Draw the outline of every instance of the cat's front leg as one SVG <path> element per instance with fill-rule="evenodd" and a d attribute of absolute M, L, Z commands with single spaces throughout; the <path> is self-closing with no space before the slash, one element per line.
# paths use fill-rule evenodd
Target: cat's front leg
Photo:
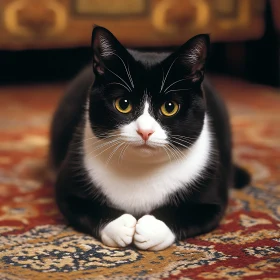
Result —
<path fill-rule="evenodd" d="M 100 240 L 106 245 L 112 247 L 126 247 L 132 243 L 135 232 L 135 228 L 137 221 L 131 214 L 125 214 L 121 211 L 109 207 L 105 205 L 101 205 L 94 201 L 72 196 L 71 199 L 65 200 L 60 199 L 58 203 L 61 211 L 73 227 L 83 232 L 88 233 Z"/>
<path fill-rule="evenodd" d="M 135 228 L 137 221 L 132 215 L 128 214 L 123 214 L 123 215 L 116 219 L 110 222 L 104 227 L 100 230 L 100 234 L 102 242 L 106 245 L 112 247 L 125 247 L 131 244 L 135 233 Z"/>
<path fill-rule="evenodd" d="M 128 214 L 121 210 L 108 206 L 105 202 L 107 198 L 100 193 L 97 197 L 90 196 L 88 191 L 89 187 L 93 193 L 98 193 L 98 189 L 92 184 L 89 186 L 84 184 L 84 178 L 72 173 L 67 160 L 60 170 L 55 186 L 57 204 L 64 216 L 71 226 L 78 230 L 89 234 L 102 241 L 105 245 L 113 247 L 124 247 L 132 243 L 135 232 L 135 228 L 137 221 L 132 215 Z"/>
<path fill-rule="evenodd" d="M 72 196 L 66 200 L 62 200 L 61 196 L 58 204 L 61 211 L 73 227 L 84 232 L 92 235 L 103 242 L 106 245 L 112 247 L 125 247 L 131 244 L 135 233 L 135 228 L 137 221 L 132 215 L 123 213 L 123 211 L 111 208 L 105 205 L 100 205 L 97 201 L 85 199 L 76 196 Z"/>
<path fill-rule="evenodd" d="M 177 240 L 183 240 L 187 238 L 196 236 L 210 231 L 217 227 L 224 213 L 226 206 L 226 201 L 218 203 L 212 204 L 187 204 L 182 203 L 178 205 L 174 206 L 168 205 L 162 207 L 154 210 L 151 214 L 155 216 L 158 219 L 164 222 L 172 231 L 175 235 Z"/>
<path fill-rule="evenodd" d="M 157 219 L 151 215 L 146 215 L 141 218 L 137 221 L 136 228 L 134 238 L 134 243 L 139 249 L 146 250 L 151 250 L 155 251 L 162 250 L 168 247 L 173 244 L 175 240 L 175 236 L 174 234 L 163 221 Z"/>

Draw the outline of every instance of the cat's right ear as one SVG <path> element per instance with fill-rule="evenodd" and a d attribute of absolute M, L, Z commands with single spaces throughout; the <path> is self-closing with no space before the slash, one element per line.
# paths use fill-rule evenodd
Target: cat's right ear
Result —
<path fill-rule="evenodd" d="M 127 53 L 125 49 L 121 44 L 111 32 L 105 28 L 98 26 L 94 26 L 92 33 L 92 40 L 93 62 L 93 70 L 95 74 L 99 75 L 103 75 L 107 68 L 111 69 L 117 63 L 114 63 L 118 56 L 123 56 Z"/>

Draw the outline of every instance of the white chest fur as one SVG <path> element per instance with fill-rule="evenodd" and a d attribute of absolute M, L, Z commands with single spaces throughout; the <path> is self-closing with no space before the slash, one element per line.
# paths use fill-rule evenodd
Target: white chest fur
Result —
<path fill-rule="evenodd" d="M 94 152 L 94 145 L 84 144 L 84 165 L 89 173 L 90 178 L 96 187 L 98 187 L 106 196 L 112 205 L 134 215 L 147 213 L 166 202 L 171 194 L 182 189 L 187 192 L 190 184 L 198 179 L 203 173 L 209 161 L 211 150 L 211 137 L 208 124 L 207 116 L 206 116 L 201 134 L 190 150 L 184 152 L 184 157 L 180 160 L 167 161 L 163 163 L 150 165 L 124 164 L 119 164 L 118 159 L 112 159 L 108 165 L 106 163 L 106 152 L 101 156 L 96 156 L 101 150 Z M 84 139 L 96 139 L 90 127 L 89 121 L 87 118 L 85 128 Z"/>

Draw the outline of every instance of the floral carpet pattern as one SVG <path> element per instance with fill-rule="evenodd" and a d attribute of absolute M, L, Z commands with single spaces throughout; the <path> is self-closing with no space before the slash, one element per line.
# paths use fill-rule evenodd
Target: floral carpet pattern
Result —
<path fill-rule="evenodd" d="M 230 203 L 226 214 L 220 226 L 212 232 L 177 243 L 168 249 L 160 252 L 142 252 L 133 247 L 122 249 L 108 248 L 89 236 L 75 231 L 71 228 L 66 226 L 55 204 L 53 186 L 46 171 L 48 140 L 48 132 L 51 115 L 65 86 L 56 84 L 41 86 L 0 87 L 0 94 L 0 280 L 55 279 L 114 279 L 118 280 L 129 279 L 197 279 L 201 280 L 214 279 L 261 279 L 265 280 L 280 279 L 280 101 L 280 92 L 271 88 L 249 84 L 241 81 L 218 77 L 213 77 L 214 83 L 225 98 L 231 113 L 235 145 L 234 154 L 236 161 L 246 167 L 253 175 L 252 183 L 242 190 L 232 190 Z"/>

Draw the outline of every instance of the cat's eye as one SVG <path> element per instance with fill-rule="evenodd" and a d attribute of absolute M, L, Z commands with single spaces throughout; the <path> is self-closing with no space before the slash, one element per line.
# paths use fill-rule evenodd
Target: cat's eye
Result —
<path fill-rule="evenodd" d="M 130 102 L 127 98 L 119 98 L 115 100 L 115 108 L 120 112 L 124 114 L 126 114 L 130 112 L 131 112 L 132 108 L 132 106 Z"/>
<path fill-rule="evenodd" d="M 169 117 L 170 117 L 176 114 L 179 110 L 179 104 L 174 101 L 167 101 L 161 106 L 160 110 L 161 108 L 161 113 L 166 116 Z"/>

